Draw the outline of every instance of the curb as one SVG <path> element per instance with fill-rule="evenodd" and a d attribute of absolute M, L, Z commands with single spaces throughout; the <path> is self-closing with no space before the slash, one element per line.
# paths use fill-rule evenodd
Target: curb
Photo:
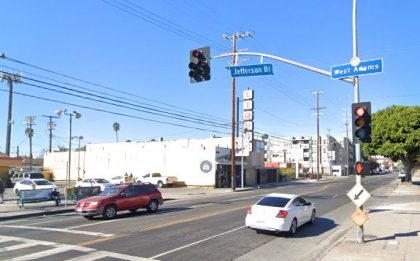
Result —
<path fill-rule="evenodd" d="M 49 211 L 38 212 L 32 213 L 23 214 L 12 216 L 0 217 L 0 222 L 3 221 L 15 220 L 18 219 L 27 218 L 39 216 L 45 216 L 59 214 L 70 212 L 74 212 L 74 208 L 70 208 L 68 209 L 64 209 Z"/>

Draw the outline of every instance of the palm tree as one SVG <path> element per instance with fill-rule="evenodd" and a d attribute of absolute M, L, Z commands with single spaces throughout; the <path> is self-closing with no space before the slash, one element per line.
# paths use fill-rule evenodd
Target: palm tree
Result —
<path fill-rule="evenodd" d="M 116 135 L 116 140 L 118 144 L 118 132 L 120 129 L 120 124 L 116 122 L 114 122 L 113 125 L 113 130 L 115 131 Z"/>
<path fill-rule="evenodd" d="M 32 163 L 33 159 L 32 148 L 32 138 L 34 134 L 34 130 L 30 127 L 29 127 L 25 129 L 25 133 L 28 137 L 29 138 L 30 152 L 30 156 L 29 154 L 30 160 L 30 170 L 32 170 Z"/>

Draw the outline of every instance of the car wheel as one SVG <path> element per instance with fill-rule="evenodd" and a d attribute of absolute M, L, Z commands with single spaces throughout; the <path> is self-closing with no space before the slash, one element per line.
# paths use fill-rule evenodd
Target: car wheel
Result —
<path fill-rule="evenodd" d="M 128 210 L 132 213 L 134 213 L 138 210 L 136 209 L 135 209 Z"/>
<path fill-rule="evenodd" d="M 147 211 L 150 213 L 153 213 L 157 211 L 158 209 L 158 202 L 155 200 L 151 200 L 148 205 L 147 207 Z"/>
<path fill-rule="evenodd" d="M 93 219 L 93 216 L 83 216 L 84 218 L 89 220 Z"/>
<path fill-rule="evenodd" d="M 106 206 L 103 212 L 103 217 L 106 219 L 111 219 L 115 217 L 117 213 L 116 207 L 113 205 L 110 205 Z"/>
<path fill-rule="evenodd" d="M 316 209 L 312 210 L 311 218 L 310 219 L 310 223 L 313 224 L 315 223 L 316 215 L 316 210 L 314 210 Z"/>
<path fill-rule="evenodd" d="M 159 188 L 163 188 L 164 185 L 162 181 L 158 181 L 158 183 L 157 184 Z"/>
<path fill-rule="evenodd" d="M 291 236 L 295 234 L 297 229 L 297 222 L 296 218 L 294 218 L 290 227 L 289 231 L 289 235 Z"/>

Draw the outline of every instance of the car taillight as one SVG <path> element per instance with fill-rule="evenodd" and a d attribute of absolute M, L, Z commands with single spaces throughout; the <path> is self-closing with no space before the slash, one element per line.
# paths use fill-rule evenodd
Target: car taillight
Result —
<path fill-rule="evenodd" d="M 247 214 L 252 214 L 252 207 L 248 207 L 247 210 Z"/>
<path fill-rule="evenodd" d="M 278 218 L 286 218 L 288 214 L 288 212 L 284 210 L 280 210 L 276 216 Z"/>

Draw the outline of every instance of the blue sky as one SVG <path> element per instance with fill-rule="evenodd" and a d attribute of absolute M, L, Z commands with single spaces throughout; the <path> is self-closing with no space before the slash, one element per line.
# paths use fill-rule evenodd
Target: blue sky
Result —
<path fill-rule="evenodd" d="M 296 1 L 249 1 L 161 0 L 151 1 L 121 0 L 61 1 L 45 0 L 31 1 L 3 0 L 2 4 L 0 49 L 9 59 L 0 59 L 0 69 L 9 72 L 23 72 L 24 83 L 14 85 L 15 92 L 42 98 L 46 100 L 15 94 L 13 99 L 12 156 L 20 148 L 21 155 L 29 151 L 29 142 L 24 133 L 26 116 L 36 116 L 33 143 L 35 157 L 48 147 L 48 132 L 44 129 L 48 120 L 41 115 L 53 115 L 55 110 L 62 108 L 79 111 L 83 117 L 73 121 L 73 136 L 85 136 L 82 145 L 89 143 L 114 142 L 116 138 L 111 124 L 120 122 L 119 141 L 138 141 L 161 137 L 165 139 L 192 138 L 229 135 L 231 130 L 185 121 L 192 118 L 230 125 L 231 113 L 231 80 L 229 71 L 225 67 L 231 62 L 228 58 L 211 60 L 212 80 L 191 85 L 188 76 L 189 50 L 210 45 L 212 56 L 231 50 L 231 43 L 221 36 L 226 33 L 253 31 L 256 37 L 237 41 L 238 49 L 271 54 L 327 70 L 333 65 L 348 63 L 352 57 L 352 0 Z M 360 101 L 372 101 L 372 110 L 376 111 L 392 105 L 419 105 L 420 95 L 417 78 L 420 57 L 419 16 L 420 4 L 416 1 L 358 0 L 358 25 L 359 57 L 363 60 L 384 58 L 384 73 L 360 77 Z M 273 64 L 274 76 L 238 78 L 236 82 L 237 96 L 242 96 L 242 91 L 248 88 L 255 90 L 255 127 L 258 131 L 277 136 L 316 135 L 316 119 L 311 109 L 317 106 L 314 91 L 322 90 L 320 105 L 326 107 L 321 118 L 321 134 L 328 134 L 328 128 L 333 136 L 345 136 L 345 108 L 350 108 L 353 98 L 353 88 L 350 84 L 269 59 L 264 61 Z M 6 82 L 0 84 L 0 151 L 5 151 L 8 95 Z M 68 116 L 56 120 L 53 147 L 68 146 L 69 125 Z M 67 92 L 63 87 L 83 92 L 98 95 L 93 99 L 105 101 L 97 96 L 111 98 L 115 106 L 47 90 L 44 87 Z M 17 62 L 11 59 L 73 77 L 69 78 Z M 240 61 L 242 65 L 259 63 L 257 58 Z M 173 113 L 168 117 L 157 117 L 157 113 Z M 151 114 L 141 112 L 145 107 L 153 110 Z M 26 84 L 40 85 L 44 89 Z"/>

